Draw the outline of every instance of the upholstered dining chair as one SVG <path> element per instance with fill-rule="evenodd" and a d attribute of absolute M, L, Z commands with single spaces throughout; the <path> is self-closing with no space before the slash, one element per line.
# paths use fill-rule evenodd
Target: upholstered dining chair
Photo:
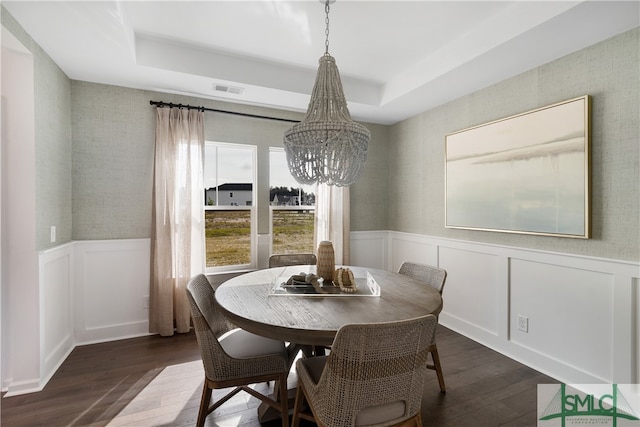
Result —
<path fill-rule="evenodd" d="M 205 373 L 204 384 L 196 426 L 202 427 L 208 415 L 240 391 L 245 391 L 278 410 L 282 415 L 282 425 L 288 427 L 287 377 L 291 364 L 288 350 L 283 342 L 262 337 L 232 326 L 221 313 L 216 310 L 214 302 L 215 291 L 205 276 L 201 274 L 193 277 L 188 284 L 186 290 L 191 309 L 193 323 L 200 349 Z M 274 394 L 284 397 L 277 401 L 254 390 L 248 385 L 275 380 Z M 236 387 L 210 406 L 212 390 Z"/>
<path fill-rule="evenodd" d="M 329 355 L 297 360 L 296 366 L 298 381 L 292 425 L 298 427 L 301 419 L 313 421 L 320 427 L 383 426 L 401 425 L 406 426 L 422 426 L 421 406 L 426 370 L 425 366 L 429 350 L 434 338 L 437 319 L 433 314 L 422 317 L 394 322 L 345 325 L 338 330 Z M 306 402 L 312 412 L 305 411 Z"/>
<path fill-rule="evenodd" d="M 311 253 L 296 253 L 294 254 L 275 254 L 270 256 L 269 261 L 269 268 L 279 267 L 283 267 L 297 265 L 317 265 L 317 258 L 315 254 Z"/>
<path fill-rule="evenodd" d="M 447 270 L 425 264 L 409 262 L 405 262 L 400 266 L 399 273 L 422 281 L 434 288 L 438 290 L 441 295 L 443 291 L 447 275 Z M 436 343 L 435 339 L 430 352 L 433 360 L 433 364 L 427 364 L 427 367 L 436 371 L 437 376 L 441 392 L 446 393 L 445 383 Z"/>

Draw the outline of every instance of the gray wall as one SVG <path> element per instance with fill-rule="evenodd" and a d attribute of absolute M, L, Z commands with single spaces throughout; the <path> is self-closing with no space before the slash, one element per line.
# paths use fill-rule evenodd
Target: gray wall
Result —
<path fill-rule="evenodd" d="M 73 187 L 73 240 L 146 238 L 151 236 L 151 213 L 154 125 L 155 118 L 144 92 L 113 86 L 72 81 Z"/>
<path fill-rule="evenodd" d="M 351 209 L 351 231 L 388 230 L 389 212 L 388 208 L 390 196 L 388 156 L 389 150 L 389 126 L 369 124 L 365 124 L 372 134 L 372 138 L 369 147 L 366 167 L 359 181 L 350 187 Z"/>
<path fill-rule="evenodd" d="M 636 28 L 620 35 L 414 117 L 392 126 L 390 130 L 389 157 L 389 229 L 398 231 L 530 248 L 633 261 L 640 260 L 639 142 L 640 138 L 639 108 L 640 92 L 639 42 L 640 30 Z M 444 228 L 444 141 L 447 134 L 470 127 L 583 95 L 592 95 L 592 238 L 588 240 L 451 229 Z"/>
<path fill-rule="evenodd" d="M 640 260 L 639 143 L 639 28 L 628 32 L 392 126 L 367 125 L 372 132 L 368 163 L 360 181 L 351 188 L 352 231 L 389 229 L 420 234 L 627 260 Z M 49 241 L 50 225 L 57 225 L 58 244 L 73 240 L 136 238 L 150 236 L 151 193 L 155 109 L 148 104 L 150 99 L 195 104 L 209 107 L 299 119 L 300 114 L 70 80 L 33 41 L 3 7 L 2 24 L 33 52 L 35 77 L 36 163 L 37 249 L 54 246 Z M 592 239 L 585 240 L 448 229 L 444 228 L 444 136 L 454 131 L 586 94 L 593 99 L 592 178 Z M 261 150 L 280 145 L 282 134 L 291 124 L 206 112 L 206 138 L 219 141 L 257 144 Z M 259 233 L 268 233 L 267 202 L 259 215 Z M 263 184 L 258 195 L 266 193 L 268 171 L 261 167 L 257 173 Z"/>
<path fill-rule="evenodd" d="M 35 136 L 36 189 L 34 196 L 36 200 L 36 249 L 41 250 L 72 240 L 72 223 L 71 200 L 72 195 L 71 140 L 71 123 L 70 119 L 71 101 L 70 80 L 42 49 L 32 39 L 2 6 L 1 13 L 2 26 L 8 30 L 32 53 L 34 62 Z M 56 243 L 50 243 L 50 226 L 56 226 Z"/>
<path fill-rule="evenodd" d="M 155 125 L 155 107 L 148 104 L 150 100 L 205 106 L 211 108 L 298 120 L 302 118 L 301 114 L 256 107 L 236 105 L 195 98 L 78 81 L 72 81 L 73 187 L 73 240 L 142 238 L 151 236 L 151 204 Z M 367 125 L 372 133 L 368 162 L 360 182 L 352 187 L 352 229 L 357 230 L 386 229 L 387 173 L 387 126 Z M 282 147 L 282 135 L 293 123 L 251 118 L 208 111 L 205 115 L 205 138 L 214 141 L 258 145 L 258 156 L 267 159 L 269 146 Z M 269 233 L 269 211 L 268 164 L 258 163 L 259 233 Z"/>

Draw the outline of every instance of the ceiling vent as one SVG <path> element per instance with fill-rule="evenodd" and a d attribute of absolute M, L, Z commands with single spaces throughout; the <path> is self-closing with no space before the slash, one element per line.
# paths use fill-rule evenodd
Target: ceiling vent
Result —
<path fill-rule="evenodd" d="M 220 84 L 216 84 L 214 83 L 213 87 L 214 91 L 240 95 L 244 92 L 244 88 L 235 86 L 232 86 Z"/>

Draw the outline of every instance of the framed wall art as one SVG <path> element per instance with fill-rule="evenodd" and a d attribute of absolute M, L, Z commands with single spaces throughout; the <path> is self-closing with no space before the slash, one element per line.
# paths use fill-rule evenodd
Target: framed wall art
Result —
<path fill-rule="evenodd" d="M 590 96 L 585 96 L 555 104 L 446 135 L 445 142 L 445 227 L 456 228 L 580 238 L 590 238 Z"/>

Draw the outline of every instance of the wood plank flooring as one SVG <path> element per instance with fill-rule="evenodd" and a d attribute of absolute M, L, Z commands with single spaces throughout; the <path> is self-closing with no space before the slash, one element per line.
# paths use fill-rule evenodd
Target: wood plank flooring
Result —
<path fill-rule="evenodd" d="M 191 333 L 167 338 L 151 336 L 78 347 L 70 355 L 42 392 L 6 398 L 0 401 L 0 419 L 2 427 L 61 427 L 92 426 L 178 427 L 195 425 L 204 375 L 195 334 Z M 448 427 L 536 426 L 536 384 L 558 382 L 553 379 L 508 358 L 446 328 L 438 326 L 438 346 L 447 386 L 447 395 L 440 394 L 435 372 L 425 385 L 422 409 L 424 425 Z M 206 426 L 232 426 L 255 427 L 260 426 L 255 412 L 260 401 L 241 392 L 208 417 Z M 269 422 L 262 426 L 279 426 L 280 422 Z M 258 384 L 257 388 L 266 391 L 267 384 Z M 295 385 L 295 374 L 290 377 L 291 386 Z"/>

